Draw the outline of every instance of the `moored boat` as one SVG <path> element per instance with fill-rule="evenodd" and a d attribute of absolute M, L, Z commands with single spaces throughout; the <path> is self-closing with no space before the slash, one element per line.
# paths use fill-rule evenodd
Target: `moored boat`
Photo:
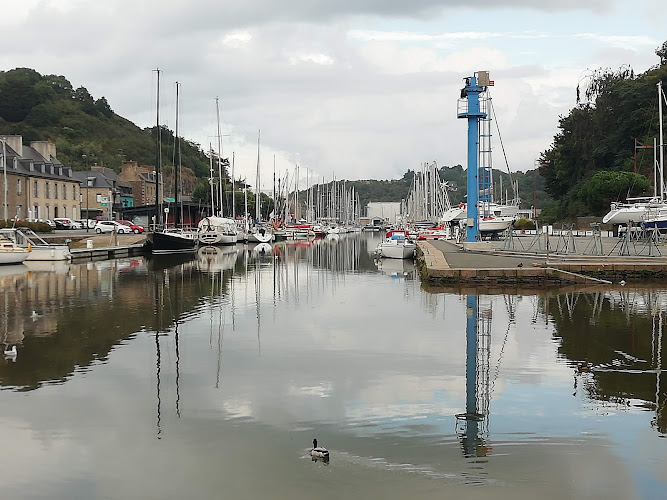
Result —
<path fill-rule="evenodd" d="M 164 254 L 193 253 L 197 250 L 198 243 L 197 233 L 177 230 L 168 230 L 158 231 L 148 233 L 146 242 L 146 246 L 152 254 Z"/>
<path fill-rule="evenodd" d="M 416 246 L 415 242 L 409 238 L 409 234 L 406 230 L 400 229 L 395 229 L 387 232 L 383 241 L 379 243 L 375 250 L 378 257 L 382 257 L 400 259 L 406 259 L 414 257 Z"/>
<path fill-rule="evenodd" d="M 0 234 L 0 264 L 4 265 L 7 264 L 21 264 L 27 259 L 30 253 L 30 249 L 21 247 L 4 235 Z"/>
<path fill-rule="evenodd" d="M 237 231 L 235 221 L 228 218 L 209 216 L 201 220 L 198 225 L 198 238 L 201 243 L 205 245 L 232 245 L 237 243 Z"/>
<path fill-rule="evenodd" d="M 30 250 L 29 254 L 25 261 L 66 261 L 71 259 L 70 247 L 66 244 L 55 244 L 49 243 L 28 228 L 6 228 L 0 229 L 0 234 L 5 236 L 19 246 Z"/>

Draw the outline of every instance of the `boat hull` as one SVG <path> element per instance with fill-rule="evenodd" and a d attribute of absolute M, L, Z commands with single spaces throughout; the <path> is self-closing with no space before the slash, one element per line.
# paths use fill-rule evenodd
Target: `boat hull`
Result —
<path fill-rule="evenodd" d="M 148 233 L 147 240 L 147 246 L 152 254 L 164 254 L 193 253 L 196 251 L 198 244 L 198 239 L 179 233 L 158 232 Z"/>
<path fill-rule="evenodd" d="M 15 264 L 20 264 L 24 262 L 28 257 L 30 252 L 26 249 L 16 247 L 16 248 L 9 250 L 0 249 L 0 265 Z"/>

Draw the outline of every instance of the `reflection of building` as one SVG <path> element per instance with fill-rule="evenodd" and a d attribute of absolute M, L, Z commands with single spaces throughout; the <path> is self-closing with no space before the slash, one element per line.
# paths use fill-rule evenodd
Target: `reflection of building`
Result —
<path fill-rule="evenodd" d="M 32 141 L 29 146 L 23 144 L 23 138 L 17 134 L 11 136 L 0 136 L 0 157 L 4 149 L 5 157 L 2 165 L 3 171 L 6 161 L 7 195 L 7 206 L 0 206 L 0 218 L 5 218 L 5 208 L 7 218 L 20 218 L 49 219 L 61 217 L 79 218 L 79 204 L 80 181 L 74 176 L 71 168 L 63 165 L 56 157 L 56 145 L 49 141 Z M 4 190 L 4 174 L 0 178 L 0 192 Z"/>

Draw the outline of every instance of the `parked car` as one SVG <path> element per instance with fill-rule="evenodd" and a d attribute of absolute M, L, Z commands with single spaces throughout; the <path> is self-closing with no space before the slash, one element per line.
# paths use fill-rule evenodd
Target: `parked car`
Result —
<path fill-rule="evenodd" d="M 132 232 L 131 227 L 123 224 L 117 221 L 105 221 L 99 220 L 96 224 L 94 229 L 96 233 L 100 234 L 103 233 L 110 233 L 115 231 L 120 234 L 128 233 L 128 234 Z"/>
<path fill-rule="evenodd" d="M 129 226 L 132 230 L 133 233 L 137 234 L 144 233 L 145 229 L 142 225 L 136 224 L 130 221 L 126 220 L 119 220 L 116 222 Z"/>
<path fill-rule="evenodd" d="M 46 223 L 54 229 L 56 228 L 56 225 L 52 220 L 48 219 L 37 219 L 38 222 Z"/>
<path fill-rule="evenodd" d="M 79 223 L 72 220 L 68 218 L 54 218 L 53 220 L 56 229 L 80 229 L 83 227 Z"/>
<path fill-rule="evenodd" d="M 97 221 L 94 219 L 80 219 L 76 221 L 81 224 L 82 228 L 86 228 L 86 226 L 90 229 L 94 228 Z"/>

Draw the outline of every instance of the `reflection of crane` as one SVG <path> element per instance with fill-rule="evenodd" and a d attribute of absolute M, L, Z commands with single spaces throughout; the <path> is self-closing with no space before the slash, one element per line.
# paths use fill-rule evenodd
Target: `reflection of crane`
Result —
<path fill-rule="evenodd" d="M 490 452 L 490 448 L 485 445 L 488 438 L 488 415 L 490 395 L 489 384 L 490 332 L 491 327 L 492 311 L 491 307 L 483 311 L 480 318 L 478 297 L 474 295 L 467 295 L 466 353 L 466 411 L 456 415 L 457 422 L 456 427 L 464 453 L 466 457 L 484 457 Z"/>

